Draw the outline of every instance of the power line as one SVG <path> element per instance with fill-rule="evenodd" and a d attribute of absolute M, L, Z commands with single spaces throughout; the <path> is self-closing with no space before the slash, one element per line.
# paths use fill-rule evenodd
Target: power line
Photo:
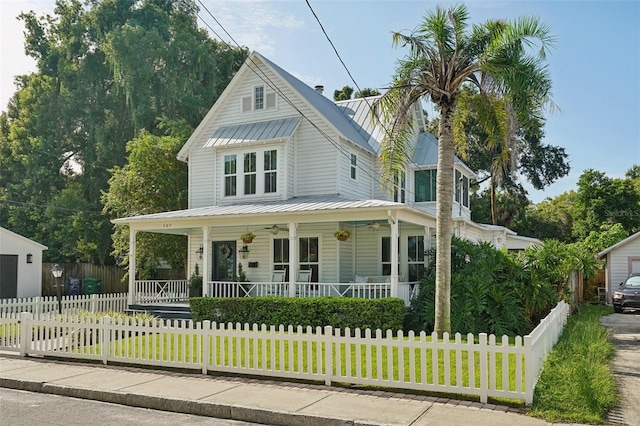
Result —
<path fill-rule="evenodd" d="M 346 64 L 340 55 L 331 39 L 325 29 L 318 16 L 310 4 L 309 0 L 305 0 L 308 7 L 315 18 L 327 40 L 331 46 L 337 57 L 347 73 L 349 77 L 359 91 L 362 92 L 362 90 L 351 73 Z M 386 134 L 389 134 L 389 132 L 383 121 L 378 117 L 375 118 L 380 124 Z M 374 111 L 372 106 L 366 97 L 363 98 L 373 115 Z M 407 158 L 411 163 L 418 168 L 421 167 L 411 158 Z"/>

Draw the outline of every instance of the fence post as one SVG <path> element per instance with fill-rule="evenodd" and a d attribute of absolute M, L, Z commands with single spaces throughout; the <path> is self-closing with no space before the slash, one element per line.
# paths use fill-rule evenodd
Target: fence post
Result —
<path fill-rule="evenodd" d="M 534 381 L 534 353 L 532 345 L 532 339 L 530 335 L 524 337 L 525 368 L 525 404 L 530 405 L 533 401 L 533 396 L 535 384 Z"/>
<path fill-rule="evenodd" d="M 487 403 L 488 397 L 488 378 L 487 357 L 488 353 L 487 348 L 487 333 L 479 333 L 479 345 L 480 367 L 480 403 Z"/>
<path fill-rule="evenodd" d="M 103 364 L 107 365 L 110 352 L 111 328 L 111 318 L 107 316 L 102 318 L 102 332 L 101 347 L 103 359 Z"/>
<path fill-rule="evenodd" d="M 208 371 L 209 357 L 210 350 L 209 343 L 209 339 L 212 334 L 211 331 L 211 320 L 205 320 L 201 322 L 202 326 L 202 335 L 201 333 L 202 343 L 202 374 L 206 375 Z"/>
<path fill-rule="evenodd" d="M 324 326 L 324 332 L 323 339 L 325 343 L 325 354 L 324 358 L 325 368 L 325 386 L 331 386 L 331 379 L 333 371 L 333 349 L 332 342 L 333 344 L 332 331 L 332 326 Z"/>
<path fill-rule="evenodd" d="M 90 297 L 90 309 L 89 307 L 90 312 L 94 313 L 97 312 L 96 304 L 97 302 L 97 295 L 95 294 L 91 294 Z"/>
<path fill-rule="evenodd" d="M 20 356 L 25 358 L 28 354 L 28 348 L 31 341 L 31 322 L 33 318 L 33 314 L 29 312 L 22 312 L 20 315 Z"/>

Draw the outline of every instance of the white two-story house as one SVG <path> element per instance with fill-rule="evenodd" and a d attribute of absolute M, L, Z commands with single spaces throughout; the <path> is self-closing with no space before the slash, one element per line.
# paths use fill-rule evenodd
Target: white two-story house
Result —
<path fill-rule="evenodd" d="M 397 296 L 408 300 L 425 267 L 424 251 L 435 245 L 435 216 L 437 140 L 425 130 L 421 107 L 416 108 L 416 135 L 414 156 L 405 176 L 400 177 L 394 191 L 385 191 L 381 188 L 377 156 L 383 130 L 370 119 L 375 97 L 335 102 L 324 96 L 320 87 L 311 88 L 258 53 L 253 52 L 180 151 L 177 157 L 189 165 L 189 209 L 117 219 L 114 223 L 128 225 L 130 229 L 130 268 L 135 269 L 136 235 L 141 232 L 175 233 L 189 236 L 188 265 L 192 273 L 197 263 L 204 278 L 203 294 L 223 297 L 277 294 L 292 296 L 326 295 L 366 297 Z M 476 174 L 456 157 L 453 215 L 455 232 L 460 237 L 491 242 L 497 247 L 520 248 L 537 240 L 521 237 L 503 227 L 477 224 L 470 220 L 469 187 Z M 185 279 L 172 292 L 167 283 L 136 281 L 135 274 L 130 274 L 130 299 L 138 302 L 142 293 L 157 293 L 160 285 L 163 294 L 184 294 Z M 240 262 L 250 283 L 235 282 Z M 333 234 L 340 229 L 350 230 L 351 237 L 340 242 Z M 240 236 L 248 231 L 256 235 L 251 243 L 243 243 Z"/>

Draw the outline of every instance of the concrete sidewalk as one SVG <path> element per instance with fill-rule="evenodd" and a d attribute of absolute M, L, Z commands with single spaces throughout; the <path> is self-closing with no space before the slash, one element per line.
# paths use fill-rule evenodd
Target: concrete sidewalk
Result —
<path fill-rule="evenodd" d="M 358 390 L 265 380 L 208 376 L 137 368 L 77 363 L 0 355 L 0 387 L 47 393 L 147 408 L 273 425 L 327 426 L 336 425 L 469 425 L 479 426 L 520 425 L 549 425 L 545 421 L 529 417 L 512 408 L 474 402 L 380 391 Z"/>

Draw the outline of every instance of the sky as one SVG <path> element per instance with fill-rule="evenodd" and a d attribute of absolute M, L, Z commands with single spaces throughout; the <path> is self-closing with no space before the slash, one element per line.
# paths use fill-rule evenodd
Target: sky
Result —
<path fill-rule="evenodd" d="M 575 188 L 578 178 L 585 169 L 596 169 L 613 178 L 621 178 L 632 165 L 640 163 L 640 1 L 476 1 L 466 1 L 472 22 L 481 23 L 489 19 L 514 19 L 521 16 L 536 16 L 549 25 L 558 42 L 547 61 L 553 84 L 553 100 L 559 110 L 547 114 L 545 143 L 564 147 L 569 155 L 571 173 L 542 191 L 526 186 L 531 200 L 536 203 Z M 391 46 L 391 32 L 396 31 L 409 33 L 420 23 L 426 12 L 436 5 L 449 6 L 454 2 L 353 0 L 349 1 L 308 0 L 356 82 L 351 80 L 304 0 L 258 1 L 224 0 L 201 0 L 237 43 L 259 52 L 309 85 L 324 85 L 327 97 L 345 85 L 383 89 L 389 85 L 398 60 L 406 54 L 405 50 Z M 15 18 L 20 12 L 32 10 L 39 14 L 52 13 L 56 3 L 52 0 L 0 0 L 0 109 L 5 110 L 8 101 L 15 91 L 14 76 L 35 71 L 35 62 L 24 54 L 24 25 Z M 235 44 L 201 6 L 199 24 L 205 29 L 204 19 L 225 41 Z"/>

